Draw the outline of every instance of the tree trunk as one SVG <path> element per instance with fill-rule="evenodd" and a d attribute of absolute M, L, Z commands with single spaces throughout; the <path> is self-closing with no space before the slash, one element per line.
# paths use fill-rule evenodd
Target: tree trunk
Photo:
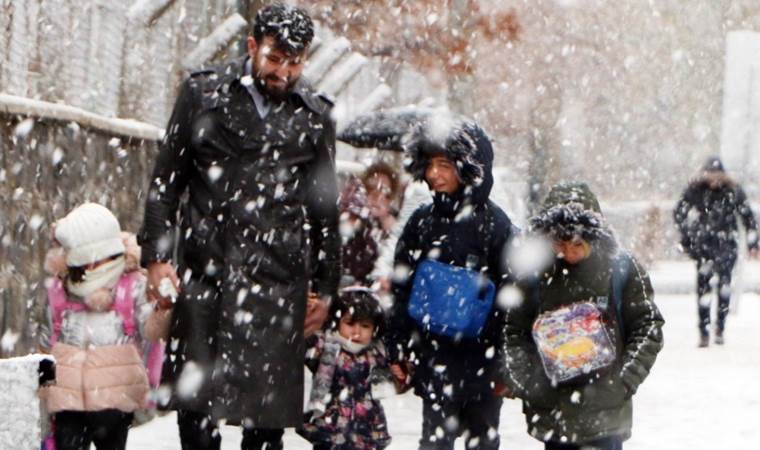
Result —
<path fill-rule="evenodd" d="M 470 0 L 449 0 L 449 33 L 455 42 L 461 40 L 463 45 L 460 52 L 450 57 L 455 58 L 462 58 L 462 61 L 447 61 L 446 65 L 450 68 L 447 74 L 448 91 L 447 96 L 448 106 L 452 111 L 466 115 L 471 115 L 474 111 L 474 88 L 475 78 L 472 72 L 469 51 L 469 41 L 473 31 L 473 27 L 470 9 Z M 463 70 L 456 68 L 465 68 Z"/>

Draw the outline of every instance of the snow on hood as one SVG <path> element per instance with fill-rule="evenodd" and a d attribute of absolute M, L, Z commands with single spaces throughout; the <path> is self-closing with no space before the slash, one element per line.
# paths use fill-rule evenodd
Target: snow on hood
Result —
<path fill-rule="evenodd" d="M 482 128 L 473 121 L 444 109 L 437 109 L 424 121 L 418 124 L 409 134 L 405 140 L 404 146 L 407 153 L 405 167 L 415 180 L 423 181 L 429 158 L 433 155 L 442 154 L 455 163 L 458 171 L 459 177 L 465 187 L 469 187 L 469 196 L 474 203 L 484 203 L 488 198 L 493 185 L 493 177 L 492 170 L 494 154 L 490 139 Z"/>

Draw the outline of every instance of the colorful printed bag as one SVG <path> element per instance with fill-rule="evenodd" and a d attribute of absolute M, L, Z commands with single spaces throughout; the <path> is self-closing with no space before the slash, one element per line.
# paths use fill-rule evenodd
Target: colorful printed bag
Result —
<path fill-rule="evenodd" d="M 547 376 L 555 384 L 563 383 L 584 376 L 589 375 L 612 364 L 616 358 L 616 350 L 602 318 L 602 312 L 593 302 L 579 302 L 541 314 L 534 323 L 532 333 Z"/>
<path fill-rule="evenodd" d="M 626 253 L 621 253 L 613 262 L 610 284 L 610 298 L 603 296 L 588 301 L 575 303 L 542 313 L 533 324 L 532 335 L 542 361 L 546 375 L 555 384 L 574 382 L 581 382 L 606 369 L 614 363 L 617 357 L 616 345 L 610 335 L 607 323 L 616 322 L 624 343 L 626 336 L 622 313 L 622 292 L 628 273 L 632 258 Z M 608 308 L 615 308 L 614 317 L 604 315 Z"/>

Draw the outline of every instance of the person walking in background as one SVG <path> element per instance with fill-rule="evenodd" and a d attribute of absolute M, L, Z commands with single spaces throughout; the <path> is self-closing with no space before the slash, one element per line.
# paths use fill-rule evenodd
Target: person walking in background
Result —
<path fill-rule="evenodd" d="M 401 175 L 392 166 L 385 162 L 379 161 L 370 165 L 362 175 L 362 179 L 367 189 L 370 212 L 374 225 L 372 234 L 378 245 L 378 254 L 370 278 L 381 299 L 384 308 L 389 308 L 392 303 L 391 283 L 394 269 L 394 256 L 397 243 L 408 220 L 416 209 L 423 204 L 432 200 L 428 187 L 422 183 L 401 183 Z"/>
<path fill-rule="evenodd" d="M 409 376 L 415 392 L 423 401 L 422 433 L 419 449 L 452 450 L 457 437 L 465 434 L 468 448 L 495 449 L 499 448 L 499 415 L 503 399 L 493 393 L 497 369 L 496 349 L 500 346 L 503 313 L 494 303 L 494 289 L 508 276 L 502 258 L 507 243 L 516 231 L 507 215 L 489 199 L 493 181 L 492 172 L 493 152 L 489 138 L 479 126 L 464 119 L 449 117 L 433 117 L 428 124 L 419 127 L 409 145 L 410 160 L 407 169 L 416 180 L 424 180 L 433 194 L 433 202 L 422 205 L 413 214 L 405 226 L 396 248 L 393 287 L 394 300 L 386 342 L 392 364 L 391 369 L 400 382 L 408 382 Z"/>
<path fill-rule="evenodd" d="M 340 219 L 339 227 L 342 241 L 341 248 L 341 264 L 342 268 L 341 287 L 356 285 L 367 286 L 371 285 L 370 276 L 378 255 L 378 246 L 372 220 L 365 186 L 359 178 L 351 177 L 347 181 L 340 195 L 339 201 Z"/>
<path fill-rule="evenodd" d="M 401 230 L 397 228 L 396 208 L 400 187 L 398 176 L 389 164 L 379 161 L 372 164 L 358 177 L 350 176 L 340 194 L 339 206 L 341 214 L 342 257 L 343 271 L 342 286 L 357 284 L 367 286 L 372 285 L 383 298 L 390 294 L 390 275 L 392 271 L 393 252 Z M 388 265 L 381 269 L 377 267 L 381 265 Z"/>
<path fill-rule="evenodd" d="M 720 159 L 714 156 L 707 159 L 698 176 L 690 182 L 674 209 L 674 219 L 681 236 L 681 247 L 697 264 L 697 288 L 699 340 L 698 347 L 707 347 L 709 343 L 709 333 L 711 300 L 713 291 L 717 291 L 718 300 L 717 315 L 715 326 L 715 344 L 724 345 L 725 324 L 730 305 L 732 272 L 737 259 L 738 247 L 738 228 L 740 220 L 747 231 L 747 244 L 752 256 L 756 256 L 758 248 L 758 235 L 757 224 L 745 193 L 740 185 L 727 174 Z"/>
<path fill-rule="evenodd" d="M 531 234 L 547 246 L 547 264 L 535 273 L 519 277 L 517 284 L 522 295 L 512 295 L 516 300 L 507 302 L 502 354 L 503 381 L 511 394 L 521 399 L 529 434 L 544 442 L 546 450 L 578 450 L 583 449 L 620 450 L 624 440 L 630 437 L 632 422 L 632 397 L 649 373 L 663 344 L 662 328 L 664 321 L 654 301 L 652 287 L 647 273 L 635 259 L 619 249 L 613 234 L 602 215 L 597 199 L 585 183 L 570 183 L 553 186 L 538 214 L 531 219 Z"/>
<path fill-rule="evenodd" d="M 363 173 L 361 179 L 367 191 L 368 206 L 378 235 L 376 239 L 379 243 L 387 240 L 397 221 L 399 196 L 402 188 L 399 178 L 399 174 L 388 164 L 382 161 L 373 162 Z"/>
<path fill-rule="evenodd" d="M 144 223 L 140 238 L 143 249 L 142 263 L 148 270 L 149 293 L 172 310 L 168 352 L 161 377 L 169 392 L 163 407 L 177 410 L 182 449 L 220 449 L 221 437 L 216 423 L 220 419 L 244 425 L 241 449 L 281 449 L 283 429 L 302 424 L 305 336 L 315 332 L 326 319 L 329 300 L 336 296 L 340 275 L 340 239 L 338 231 L 337 192 L 334 157 L 335 134 L 330 101 L 314 92 L 300 76 L 314 35 L 314 23 L 304 10 L 277 2 L 258 10 L 246 57 L 219 68 L 193 73 L 182 85 L 157 158 L 147 197 Z M 157 290 L 166 278 L 179 293 L 174 304 Z M 176 261 L 174 255 L 176 216 L 180 212 Z"/>

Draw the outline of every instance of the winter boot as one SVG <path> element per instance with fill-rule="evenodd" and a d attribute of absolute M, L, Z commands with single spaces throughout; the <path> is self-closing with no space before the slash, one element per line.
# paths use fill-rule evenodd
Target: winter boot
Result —
<path fill-rule="evenodd" d="M 715 344 L 720 345 L 724 345 L 725 342 L 723 334 L 723 330 L 718 329 L 716 331 L 714 340 Z"/>
<path fill-rule="evenodd" d="M 709 335 L 704 334 L 700 334 L 700 337 L 698 345 L 699 348 L 704 348 L 709 346 Z"/>

